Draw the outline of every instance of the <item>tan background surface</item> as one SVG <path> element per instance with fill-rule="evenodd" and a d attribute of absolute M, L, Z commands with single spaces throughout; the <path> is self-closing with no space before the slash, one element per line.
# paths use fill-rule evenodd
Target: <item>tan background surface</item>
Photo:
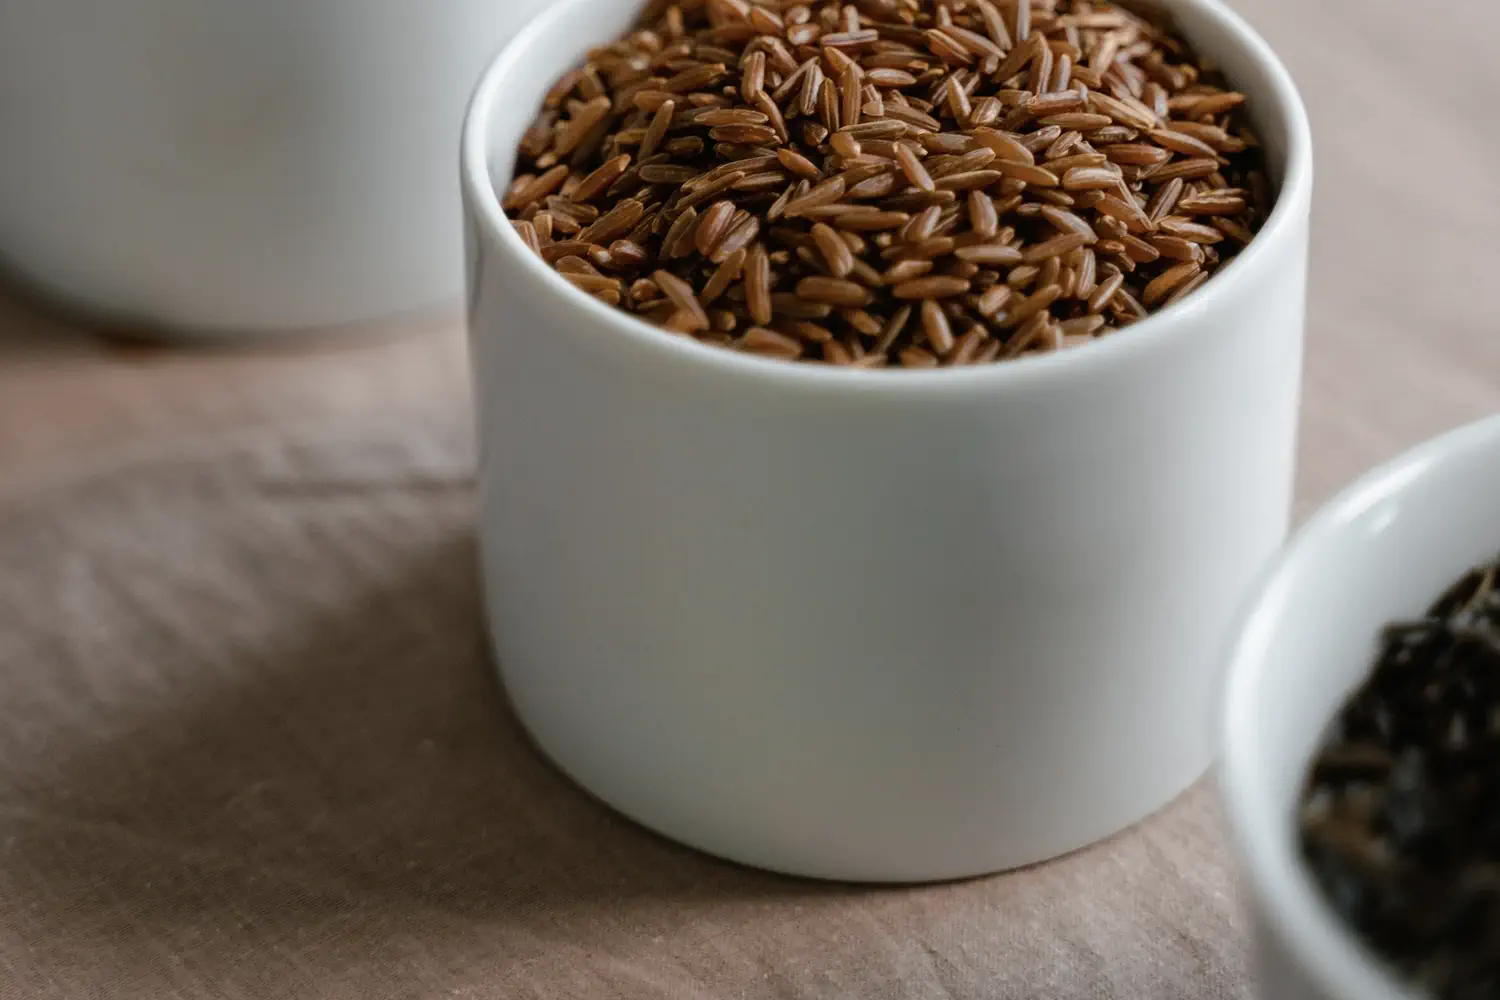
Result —
<path fill-rule="evenodd" d="M 113 348 L 26 304 L 0 300 L 0 996 L 307 997 L 1221 997 L 1246 995 L 1247 946 L 1212 800 L 1202 789 L 1128 836 L 1050 866 L 966 885 L 888 892 L 808 886 L 725 867 L 661 843 L 593 806 L 531 757 L 504 710 L 480 653 L 467 494 L 466 380 L 461 337 L 452 321 L 308 344 L 180 352 Z M 1500 65 L 1491 52 L 1500 10 L 1479 0 L 1436 6 L 1380 0 L 1242 0 L 1239 6 L 1284 54 L 1312 106 L 1319 164 L 1301 503 L 1306 510 L 1364 468 L 1439 430 L 1500 409 L 1500 339 L 1493 314 L 1500 187 L 1493 115 Z"/>

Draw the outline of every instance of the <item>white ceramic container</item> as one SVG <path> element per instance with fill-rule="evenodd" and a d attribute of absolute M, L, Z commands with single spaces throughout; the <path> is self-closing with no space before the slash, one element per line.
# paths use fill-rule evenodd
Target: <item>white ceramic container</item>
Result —
<path fill-rule="evenodd" d="M 1500 418 L 1492 418 L 1432 441 L 1361 480 L 1312 519 L 1270 572 L 1233 644 L 1226 685 L 1222 787 L 1260 930 L 1260 991 L 1267 1000 L 1395 1000 L 1409 996 L 1364 950 L 1325 903 L 1300 858 L 1296 840 L 1296 808 L 1306 773 L 1326 726 L 1369 673 L 1383 626 L 1393 620 L 1418 617 L 1463 573 L 1500 552 L 1500 524 L 1494 499 L 1500 495 Z"/>
<path fill-rule="evenodd" d="M 1224 632 L 1250 580 L 1281 545 L 1288 523 L 1302 350 L 1311 157 L 1307 120 L 1293 84 L 1263 40 L 1215 0 L 1174 2 L 1182 27 L 1247 93 L 1284 189 L 1274 216 L 1252 247 L 1192 297 L 1121 335 L 1084 349 L 997 366 L 941 371 L 854 371 L 752 358 L 661 333 L 576 292 L 526 249 L 502 214 L 495 191 L 512 177 L 515 145 L 547 86 L 591 46 L 618 35 L 635 11 L 610 0 L 561 0 L 530 25 L 487 72 L 471 107 L 462 162 L 470 251 L 471 327 L 482 453 L 481 531 L 489 617 L 504 684 L 537 744 L 580 784 L 627 815 L 677 840 L 749 865 L 816 877 L 902 882 L 976 875 L 1053 857 L 1122 829 L 1170 800 L 1205 772 L 1213 752 L 1211 708 Z"/>
<path fill-rule="evenodd" d="M 463 284 L 459 193 L 453 170 L 464 104 L 484 63 L 541 0 L 8 0 L 0 5 L 0 257 L 22 280 L 55 298 L 119 324 L 201 334 L 294 330 L 344 324 L 459 303 Z"/>

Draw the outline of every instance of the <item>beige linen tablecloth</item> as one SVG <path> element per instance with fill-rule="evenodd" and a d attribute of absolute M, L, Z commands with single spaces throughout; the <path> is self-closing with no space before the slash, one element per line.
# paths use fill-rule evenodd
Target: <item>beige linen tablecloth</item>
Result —
<path fill-rule="evenodd" d="M 666 844 L 594 805 L 535 758 L 506 711 L 482 650 L 473 558 L 463 342 L 451 320 L 424 330 L 362 331 L 325 343 L 183 353 L 106 347 L 60 320 L 11 301 L 0 304 L 0 997 L 398 997 L 1139 998 L 1247 996 L 1248 945 L 1212 795 L 1202 788 L 1131 833 L 1051 865 L 969 884 L 887 891 L 811 885 L 743 871 Z M 1301 501 L 1304 510 L 1368 466 L 1443 428 L 1500 409 L 1500 340 L 1490 308 L 1500 204 L 1493 111 L 1500 66 L 1490 53 L 1500 11 L 1479 0 L 1433 6 L 1384 0 L 1243 0 L 1241 6 L 1281 50 L 1308 93 L 1318 138 L 1319 174 Z"/>

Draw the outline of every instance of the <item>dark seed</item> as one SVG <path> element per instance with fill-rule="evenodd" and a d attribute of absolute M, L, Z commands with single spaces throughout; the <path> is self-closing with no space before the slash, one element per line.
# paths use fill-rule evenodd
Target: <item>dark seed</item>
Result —
<path fill-rule="evenodd" d="M 1468 1000 L 1496 996 L 1500 984 L 1500 710 L 1500 565 L 1500 561 L 1474 570 L 1449 588 L 1419 621 L 1394 623 L 1384 630 L 1372 671 L 1343 707 L 1311 765 L 1299 812 L 1303 859 L 1335 912 L 1376 952 L 1425 993 L 1441 1000 Z"/>

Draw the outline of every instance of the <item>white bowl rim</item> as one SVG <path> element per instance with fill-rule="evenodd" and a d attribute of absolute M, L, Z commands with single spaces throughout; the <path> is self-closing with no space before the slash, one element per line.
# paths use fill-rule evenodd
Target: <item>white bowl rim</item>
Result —
<path fill-rule="evenodd" d="M 1339 1000 L 1414 1000 L 1418 995 L 1385 970 L 1328 907 L 1289 842 L 1263 772 L 1257 719 L 1252 707 L 1262 678 L 1266 649 L 1279 626 L 1277 610 L 1327 539 L 1350 529 L 1367 513 L 1395 497 L 1438 465 L 1483 455 L 1500 455 L 1500 414 L 1451 430 L 1418 446 L 1361 477 L 1316 513 L 1263 574 L 1231 639 L 1221 702 L 1222 754 L 1218 775 L 1232 840 L 1248 882 L 1271 928 L 1305 973 L 1330 997 Z"/>
<path fill-rule="evenodd" d="M 623 344 L 725 376 L 778 381 L 785 390 L 800 387 L 837 391 L 927 394 L 966 387 L 984 392 L 1024 381 L 1085 376 L 1128 359 L 1145 359 L 1203 331 L 1193 329 L 1196 321 L 1228 293 L 1229 285 L 1272 266 L 1277 254 L 1286 253 L 1309 212 L 1313 181 L 1312 139 L 1305 106 L 1291 74 L 1268 44 L 1245 20 L 1219 0 L 1173 0 L 1166 6 L 1193 7 L 1204 12 L 1262 67 L 1286 125 L 1286 155 L 1280 192 L 1269 219 L 1249 245 L 1194 294 L 1114 335 L 1084 348 L 1029 356 L 997 364 L 923 370 L 850 369 L 826 364 L 792 364 L 703 344 L 692 338 L 674 336 L 575 289 L 528 249 L 509 223 L 491 179 L 488 136 L 494 112 L 520 54 L 551 30 L 551 23 L 575 7 L 599 0 L 558 0 L 533 17 L 498 53 L 479 80 L 466 113 L 462 136 L 461 177 L 466 201 L 483 242 L 506 255 L 508 264 L 530 285 L 529 294 L 552 297 L 577 311 L 579 325 L 605 328 Z"/>

